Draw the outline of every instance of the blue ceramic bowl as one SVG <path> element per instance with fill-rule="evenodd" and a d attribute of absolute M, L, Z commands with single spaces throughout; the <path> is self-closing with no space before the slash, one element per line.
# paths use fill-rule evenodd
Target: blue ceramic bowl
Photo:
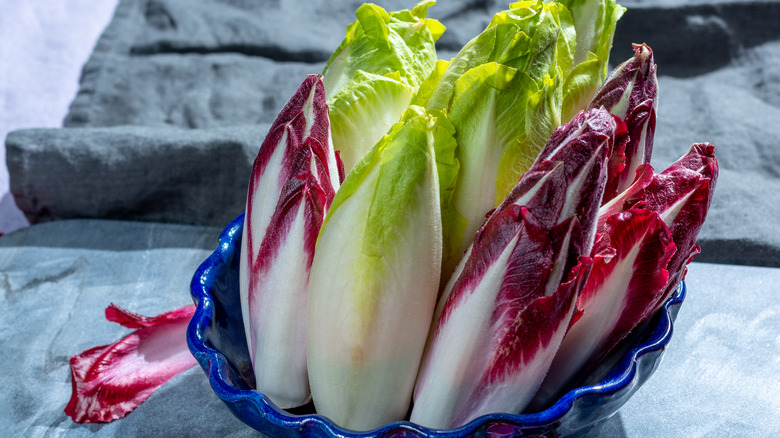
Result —
<path fill-rule="evenodd" d="M 243 222 L 243 213 L 222 232 L 217 250 L 197 269 L 191 284 L 191 292 L 197 308 L 187 330 L 188 347 L 205 372 L 216 395 L 223 400 L 236 417 L 260 432 L 276 437 L 370 437 L 381 436 L 435 437 L 496 436 L 566 436 L 582 434 L 597 424 L 613 415 L 654 372 L 672 335 L 672 325 L 685 295 L 685 284 L 681 284 L 655 316 L 632 335 L 601 373 L 602 377 L 594 384 L 572 389 L 546 410 L 531 414 L 492 414 L 483 416 L 457 429 L 433 430 L 405 421 L 394 422 L 369 432 L 357 432 L 343 429 L 325 417 L 311 413 L 311 406 L 289 411 L 279 409 L 262 394 L 254 390 L 254 378 L 247 349 L 240 307 L 238 271 Z"/>

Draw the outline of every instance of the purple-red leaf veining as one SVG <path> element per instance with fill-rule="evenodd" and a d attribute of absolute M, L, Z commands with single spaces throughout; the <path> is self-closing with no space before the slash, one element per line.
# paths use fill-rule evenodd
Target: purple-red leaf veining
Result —
<path fill-rule="evenodd" d="M 658 300 L 663 295 L 670 276 L 666 268 L 676 249 L 670 231 L 658 214 L 646 209 L 639 208 L 612 215 L 607 221 L 594 249 L 592 270 L 584 288 L 577 299 L 578 319 L 572 322 L 550 368 L 549 372 L 533 401 L 534 409 L 544 409 L 570 386 L 589 373 L 635 327 L 649 318 L 657 309 Z"/>
<path fill-rule="evenodd" d="M 145 317 L 123 309 L 112 303 L 105 311 L 107 320 L 138 330 L 111 344 L 92 348 L 70 358 L 72 382 L 72 395 L 64 411 L 75 421 L 81 423 L 108 422 L 124 417 L 149 397 L 155 390 L 180 373 L 195 365 L 196 361 L 187 348 L 185 334 L 187 326 L 195 309 L 195 305 L 188 305 L 154 317 Z"/>
<path fill-rule="evenodd" d="M 309 75 L 276 118 L 256 157 L 250 177 L 242 247 L 240 276 L 242 308 L 248 345 L 259 390 L 284 409 L 307 403 L 309 392 L 305 355 L 305 315 L 308 280 L 317 238 L 325 216 L 344 173 L 340 159 L 333 149 L 324 87 L 320 75 Z"/>
<path fill-rule="evenodd" d="M 603 200 L 608 201 L 628 187 L 633 182 L 638 166 L 650 162 L 654 140 L 658 87 L 656 75 L 657 66 L 654 62 L 653 51 L 645 44 L 634 44 L 635 55 L 614 69 L 591 103 L 590 108 L 603 107 L 625 122 L 627 138 L 624 147 L 615 150 L 610 160 L 610 170 Z"/>
<path fill-rule="evenodd" d="M 577 295 L 584 285 L 591 263 L 590 257 L 581 257 L 568 274 L 564 283 L 554 278 L 556 262 L 577 252 L 569 250 L 576 240 L 571 236 L 579 232 L 579 224 L 573 216 L 550 230 L 525 207 L 510 203 L 503 203 L 478 232 L 460 268 L 458 277 L 447 288 L 439 308 L 418 380 L 411 420 L 430 427 L 457 427 L 480 415 L 492 412 L 519 412 L 530 400 L 541 381 L 568 326 Z"/>
<path fill-rule="evenodd" d="M 456 427 L 480 415 L 493 412 L 520 412 L 531 399 L 542 381 L 570 323 L 576 298 L 584 286 L 592 264 L 590 253 L 607 173 L 607 158 L 612 152 L 619 121 L 602 108 L 582 112 L 556 130 L 533 165 L 475 235 L 473 242 L 444 291 L 436 312 L 424 360 L 419 374 L 411 420 L 430 427 Z"/>
<path fill-rule="evenodd" d="M 548 227 L 552 227 L 573 216 L 577 217 L 581 227 L 581 240 L 578 244 L 585 254 L 589 254 L 595 237 L 597 217 L 607 179 L 607 158 L 612 154 L 618 126 L 615 119 L 602 107 L 581 112 L 569 122 L 557 128 L 531 167 L 506 199 L 503 204 L 511 203 L 529 206 L 536 217 L 544 221 Z M 563 175 L 551 175 L 549 181 L 538 175 L 546 171 L 562 172 Z M 539 192 L 540 183 L 532 189 L 531 180 L 537 180 L 548 185 L 544 191 Z M 534 207 L 535 203 L 544 203 L 544 208 Z M 555 170 L 556 166 L 562 166 L 561 170 Z"/>

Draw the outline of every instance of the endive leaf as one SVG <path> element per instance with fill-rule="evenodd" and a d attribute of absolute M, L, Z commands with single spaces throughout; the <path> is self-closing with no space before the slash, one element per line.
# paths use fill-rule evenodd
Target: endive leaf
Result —
<path fill-rule="evenodd" d="M 626 124 L 628 138 L 623 150 L 614 152 L 610 160 L 618 165 L 611 165 L 604 201 L 610 200 L 619 193 L 625 191 L 634 180 L 638 167 L 651 161 L 656 119 L 655 112 L 657 105 L 658 86 L 656 76 L 656 67 L 650 47 L 644 45 L 634 45 L 635 55 L 615 68 L 590 104 L 591 108 L 604 107 L 616 116 L 624 120 Z"/>
<path fill-rule="evenodd" d="M 339 172 L 335 153 L 330 141 L 328 113 L 322 81 L 320 75 L 312 75 L 305 80 L 274 122 L 256 157 L 250 178 L 241 250 L 240 279 L 240 297 L 248 347 L 258 389 L 283 409 L 305 404 L 310 399 L 305 352 L 305 311 L 309 272 L 321 223 L 339 185 Z"/>
<path fill-rule="evenodd" d="M 434 145 L 445 143 L 434 138 L 447 130 L 436 130 L 436 118 L 413 106 L 403 120 L 370 150 L 347 177 L 335 198 L 319 236 L 310 278 L 307 317 L 307 356 L 313 400 L 318 412 L 344 427 L 359 430 L 371 429 L 404 417 L 407 412 L 417 371 L 427 335 L 438 291 L 442 243 L 439 188 Z"/>
<path fill-rule="evenodd" d="M 152 317 L 145 317 L 120 308 L 112 303 L 105 311 L 106 319 L 137 330 L 114 343 L 89 349 L 70 359 L 72 394 L 64 412 L 78 423 L 109 422 L 125 416 L 141 404 L 158 388 L 174 377 L 197 363 L 187 348 L 185 334 L 189 321 L 195 310 L 195 305 L 186 306 Z"/>
<path fill-rule="evenodd" d="M 536 409 L 546 408 L 564 391 L 588 373 L 635 327 L 651 316 L 656 310 L 656 304 L 664 292 L 669 276 L 666 267 L 676 249 L 668 228 L 656 213 L 642 209 L 633 209 L 610 217 L 606 224 L 598 246 L 606 250 L 593 255 L 593 268 L 585 286 L 577 300 L 577 308 L 582 314 L 570 327 L 535 398 L 534 404 Z"/>
<path fill-rule="evenodd" d="M 346 170 L 351 170 L 367 150 L 380 139 L 408 108 L 414 92 L 414 88 L 401 82 L 395 78 L 368 73 L 358 70 L 352 80 L 329 100 L 330 118 L 332 125 L 333 144 L 338 146 Z"/>
<path fill-rule="evenodd" d="M 444 26 L 436 20 L 426 18 L 427 8 L 434 4 L 433 0 L 419 2 L 412 10 L 389 12 L 374 4 L 363 4 L 356 12 L 357 20 L 347 27 L 346 36 L 329 60 L 323 72 L 323 78 L 331 114 L 334 135 L 333 140 L 334 146 L 343 155 L 346 172 L 350 171 L 357 162 L 401 117 L 421 83 L 429 76 L 436 62 L 435 42 L 444 31 Z"/>
<path fill-rule="evenodd" d="M 449 283 L 439 307 L 416 387 L 411 421 L 428 427 L 441 428 L 457 427 L 483 414 L 498 412 L 520 412 L 531 399 L 547 370 L 569 323 L 576 297 L 584 284 L 590 265 L 590 259 L 584 258 L 571 270 L 563 284 L 553 278 L 554 267 L 560 255 L 568 256 L 572 239 L 570 235 L 579 227 L 576 219 L 571 218 L 555 230 L 550 230 L 532 216 L 528 209 L 512 204 L 501 206 L 478 233 L 464 260 L 458 268 L 457 279 Z"/>

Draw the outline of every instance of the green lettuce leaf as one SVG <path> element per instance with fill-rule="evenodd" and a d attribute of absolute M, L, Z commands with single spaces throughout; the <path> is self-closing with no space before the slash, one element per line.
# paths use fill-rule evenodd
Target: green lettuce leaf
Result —
<path fill-rule="evenodd" d="M 409 107 L 414 91 L 412 87 L 398 80 L 398 74 L 383 76 L 358 70 L 352 80 L 345 85 L 339 92 L 329 99 L 329 111 L 331 126 L 332 140 L 335 148 L 339 150 L 346 172 L 352 169 L 366 151 L 378 141 Z"/>
<path fill-rule="evenodd" d="M 494 201 L 495 205 L 499 205 L 510 191 L 517 185 L 519 178 L 531 167 L 539 152 L 547 142 L 553 130 L 562 123 L 560 116 L 563 87 L 561 86 L 562 74 L 558 73 L 553 77 L 546 77 L 544 81 L 534 83 L 534 88 L 528 91 L 530 95 L 528 100 L 529 104 L 517 116 L 518 123 L 523 125 L 521 135 L 507 145 L 507 149 L 499 162 L 496 184 L 496 195 Z M 535 88 L 541 84 L 541 88 Z"/>
<path fill-rule="evenodd" d="M 498 12 L 484 31 L 472 40 L 449 62 L 439 62 L 429 77 L 420 88 L 414 102 L 446 114 L 456 131 L 457 147 L 455 155 L 459 162 L 459 169 L 450 203 L 442 209 L 445 247 L 442 278 L 446 279 L 466 248 L 466 244 L 485 220 L 485 216 L 503 200 L 536 157 L 556 126 L 560 124 L 564 70 L 573 64 L 575 33 L 571 16 L 561 4 L 531 1 L 516 3 L 510 10 Z"/>
<path fill-rule="evenodd" d="M 356 12 L 357 20 L 347 27 L 346 36 L 329 60 L 323 72 L 323 80 L 330 108 L 334 147 L 340 151 L 347 172 L 402 116 L 420 85 L 430 74 L 436 63 L 435 43 L 445 30 L 444 26 L 436 20 L 426 18 L 427 8 L 434 4 L 433 0 L 419 2 L 412 10 L 389 12 L 374 4 L 363 4 Z"/>
<path fill-rule="evenodd" d="M 613 0 L 557 0 L 571 13 L 576 31 L 576 48 L 573 55 L 573 68 L 568 72 L 564 86 L 564 97 L 562 115 L 563 121 L 568 121 L 579 111 L 586 108 L 606 78 L 610 51 L 617 22 L 626 10 Z"/>

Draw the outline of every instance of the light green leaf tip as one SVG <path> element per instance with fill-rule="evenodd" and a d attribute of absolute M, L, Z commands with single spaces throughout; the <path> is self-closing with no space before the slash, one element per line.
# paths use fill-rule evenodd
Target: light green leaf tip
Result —
<path fill-rule="evenodd" d="M 397 80 L 398 73 L 384 76 L 358 71 L 353 80 L 343 87 L 329 102 L 329 113 L 333 143 L 340 154 L 346 170 L 352 169 L 365 152 L 380 138 L 386 134 L 388 130 L 408 108 L 413 94 L 413 88 Z"/>
<path fill-rule="evenodd" d="M 341 153 L 347 173 L 351 171 L 353 165 L 397 122 L 410 103 L 419 86 L 430 74 L 436 62 L 435 42 L 446 29 L 436 20 L 426 18 L 427 10 L 435 1 L 427 0 L 419 3 L 411 10 L 388 12 L 375 4 L 364 4 L 356 12 L 357 20 L 347 27 L 346 37 L 331 57 L 323 72 L 323 80 L 330 109 L 334 148 Z"/>
<path fill-rule="evenodd" d="M 364 253 L 371 256 L 380 257 L 393 245 L 398 243 L 396 236 L 399 227 L 403 227 L 408 210 L 414 208 L 419 196 L 419 188 L 426 177 L 437 177 L 427 173 L 431 163 L 435 160 L 434 152 L 431 144 L 433 121 L 423 113 L 407 119 L 382 140 L 374 150 L 378 155 L 379 175 L 367 220 L 366 235 L 371 237 L 364 239 Z"/>
<path fill-rule="evenodd" d="M 568 121 L 578 112 L 586 107 L 606 79 L 610 52 L 617 23 L 626 10 L 613 0 L 559 0 L 569 10 L 576 33 L 576 48 L 573 54 L 573 63 L 564 84 L 564 100 L 562 112 L 564 122 Z"/>
<path fill-rule="evenodd" d="M 413 99 L 412 105 L 423 106 L 428 102 L 450 63 L 450 61 L 442 60 L 438 60 L 435 65 L 434 68 L 427 78 L 423 81 Z"/>
<path fill-rule="evenodd" d="M 345 38 L 334 52 L 323 70 L 323 77 L 326 93 L 329 99 L 351 80 L 358 70 L 380 75 L 388 75 L 394 72 L 399 72 L 401 82 L 416 88 L 430 73 L 436 61 L 435 42 L 445 30 L 444 26 L 436 20 L 425 18 L 427 9 L 436 2 L 429 0 L 420 2 L 411 11 L 407 10 L 388 12 L 376 5 L 368 3 L 360 6 L 356 12 L 357 20 L 348 25 Z"/>
<path fill-rule="evenodd" d="M 323 224 L 322 231 L 326 228 L 328 222 L 343 203 L 354 196 L 372 173 L 378 172 L 376 179 L 370 178 L 374 187 L 365 198 L 357 202 L 370 202 L 368 218 L 354 218 L 366 222 L 365 234 L 373 237 L 364 239 L 364 253 L 371 256 L 380 255 L 386 247 L 391 246 L 394 240 L 391 236 L 403 221 L 407 209 L 413 204 L 419 195 L 417 188 L 425 177 L 427 170 L 436 158 L 434 149 L 438 144 L 446 160 L 448 149 L 454 149 L 445 138 L 452 135 L 452 131 L 443 120 L 437 124 L 437 119 L 419 107 L 412 106 L 407 109 L 402 122 L 395 123 L 388 133 L 366 153 L 343 182 L 333 201 Z M 457 163 L 451 156 L 448 163 L 451 168 L 457 168 Z"/>

